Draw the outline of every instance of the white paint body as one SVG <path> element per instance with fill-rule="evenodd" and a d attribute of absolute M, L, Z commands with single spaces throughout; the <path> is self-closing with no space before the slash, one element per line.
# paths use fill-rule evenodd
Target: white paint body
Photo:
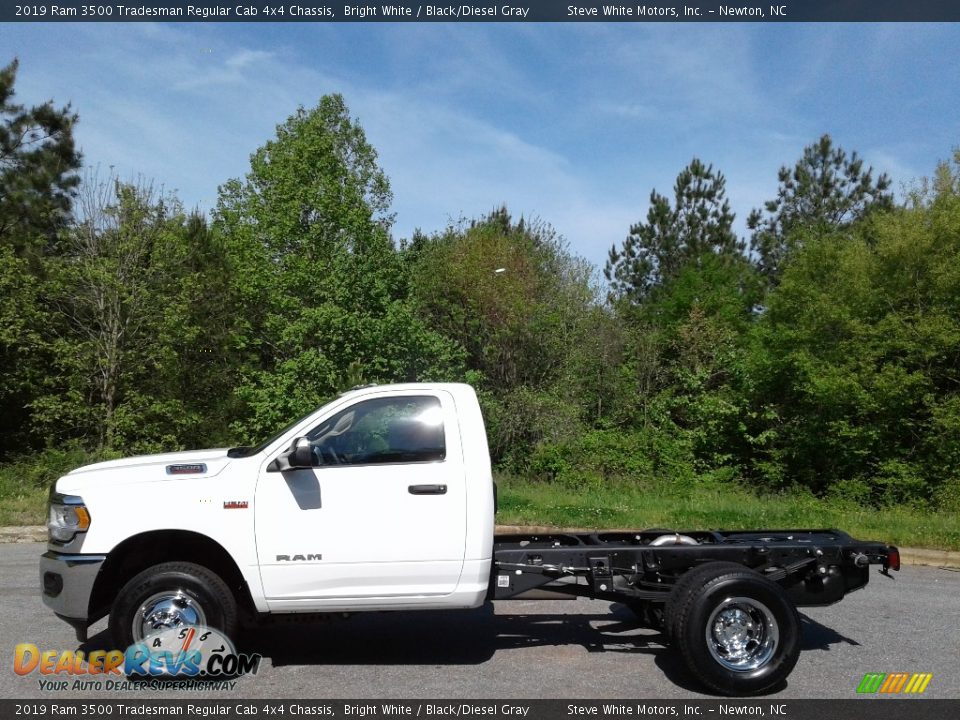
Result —
<path fill-rule="evenodd" d="M 494 519 L 493 485 L 486 435 L 476 395 L 470 386 L 461 384 L 406 384 L 364 388 L 346 393 L 287 429 L 250 457 L 229 458 L 225 449 L 136 457 L 84 466 L 57 480 L 56 491 L 82 497 L 92 520 L 83 542 L 83 554 L 106 554 L 133 535 L 156 530 L 182 530 L 203 534 L 218 543 L 232 556 L 245 579 L 257 611 L 275 613 L 401 609 L 469 608 L 482 604 L 486 595 L 491 563 Z M 281 472 L 268 468 L 293 442 L 338 413 L 369 400 L 410 396 L 436 398 L 441 408 L 445 454 L 442 460 L 368 465 L 332 465 Z M 168 475 L 168 465 L 205 464 L 205 472 L 185 475 Z M 445 494 L 413 495 L 408 488 L 417 485 L 446 485 Z"/>

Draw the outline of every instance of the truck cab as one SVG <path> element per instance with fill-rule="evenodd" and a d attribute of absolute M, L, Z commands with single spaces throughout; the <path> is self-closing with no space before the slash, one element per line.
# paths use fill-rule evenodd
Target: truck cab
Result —
<path fill-rule="evenodd" d="M 493 486 L 483 421 L 473 388 L 462 384 L 409 384 L 365 387 L 344 394 L 257 446 L 128 458 L 81 467 L 56 481 L 51 498 L 50 541 L 40 564 L 44 602 L 80 632 L 112 609 L 111 628 L 119 642 L 140 639 L 190 592 L 173 577 L 166 591 L 150 582 L 152 601 L 128 584 L 158 563 L 198 563 L 222 579 L 247 614 L 476 607 L 484 601 L 490 574 L 494 516 Z M 196 603 L 179 618 L 218 614 Z"/>

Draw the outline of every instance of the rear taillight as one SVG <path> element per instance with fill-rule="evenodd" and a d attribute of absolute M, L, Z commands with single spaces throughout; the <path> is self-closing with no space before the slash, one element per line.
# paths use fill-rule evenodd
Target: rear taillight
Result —
<path fill-rule="evenodd" d="M 883 569 L 885 572 L 891 569 L 895 571 L 899 571 L 901 567 L 901 563 L 900 554 L 898 548 L 890 545 L 887 549 L 886 558 L 883 564 Z"/>

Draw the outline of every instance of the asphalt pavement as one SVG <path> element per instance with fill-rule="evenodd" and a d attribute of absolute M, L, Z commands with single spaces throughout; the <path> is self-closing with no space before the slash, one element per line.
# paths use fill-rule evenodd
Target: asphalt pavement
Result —
<path fill-rule="evenodd" d="M 41 650 L 92 650 L 112 648 L 103 620 L 92 628 L 89 642 L 77 644 L 72 629 L 47 610 L 40 600 L 37 560 L 45 547 L 42 543 L 0 544 L 0 698 L 109 698 L 114 700 L 155 698 L 408 698 L 469 699 L 477 698 L 672 699 L 711 697 L 664 644 L 658 631 L 636 627 L 631 613 L 621 605 L 582 599 L 555 601 L 502 601 L 474 611 L 364 613 L 325 622 L 273 625 L 250 631 L 239 639 L 240 650 L 264 656 L 258 674 L 240 678 L 231 690 L 175 691 L 42 690 L 37 672 L 19 677 L 12 668 L 17 643 L 33 643 Z M 771 696 L 782 698 L 851 698 L 865 673 L 920 672 L 934 673 L 924 697 L 960 699 L 960 572 L 946 568 L 906 567 L 891 580 L 874 571 L 869 585 L 831 607 L 802 609 L 803 653 L 788 682 Z"/>

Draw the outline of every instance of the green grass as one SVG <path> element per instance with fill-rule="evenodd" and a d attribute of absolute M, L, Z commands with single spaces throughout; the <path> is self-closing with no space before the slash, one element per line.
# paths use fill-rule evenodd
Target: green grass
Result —
<path fill-rule="evenodd" d="M 956 513 L 893 507 L 885 508 L 862 507 L 849 502 L 821 499 L 805 493 L 791 493 L 761 496 L 731 484 L 693 484 L 687 487 L 619 482 L 584 488 L 565 487 L 557 484 L 530 482 L 511 477 L 498 477 L 499 501 L 498 524 L 609 529 L 670 528 L 680 530 L 716 529 L 762 529 L 839 528 L 859 539 L 880 541 L 900 546 L 960 550 L 960 519 Z"/>
<path fill-rule="evenodd" d="M 43 525 L 46 521 L 46 505 L 48 494 L 47 490 L 32 488 L 12 488 L 3 483 L 0 487 L 0 526 Z"/>
<path fill-rule="evenodd" d="M 0 466 L 0 526 L 42 525 L 46 523 L 46 505 L 50 487 L 57 478 L 75 468 L 103 459 L 76 446 L 71 445 L 61 448 L 44 450 L 31 455 L 26 455 Z"/>
<path fill-rule="evenodd" d="M 22 466 L 17 463 L 9 465 L 0 466 L 0 526 L 42 525 L 46 522 L 46 505 L 49 489 L 27 477 Z"/>

